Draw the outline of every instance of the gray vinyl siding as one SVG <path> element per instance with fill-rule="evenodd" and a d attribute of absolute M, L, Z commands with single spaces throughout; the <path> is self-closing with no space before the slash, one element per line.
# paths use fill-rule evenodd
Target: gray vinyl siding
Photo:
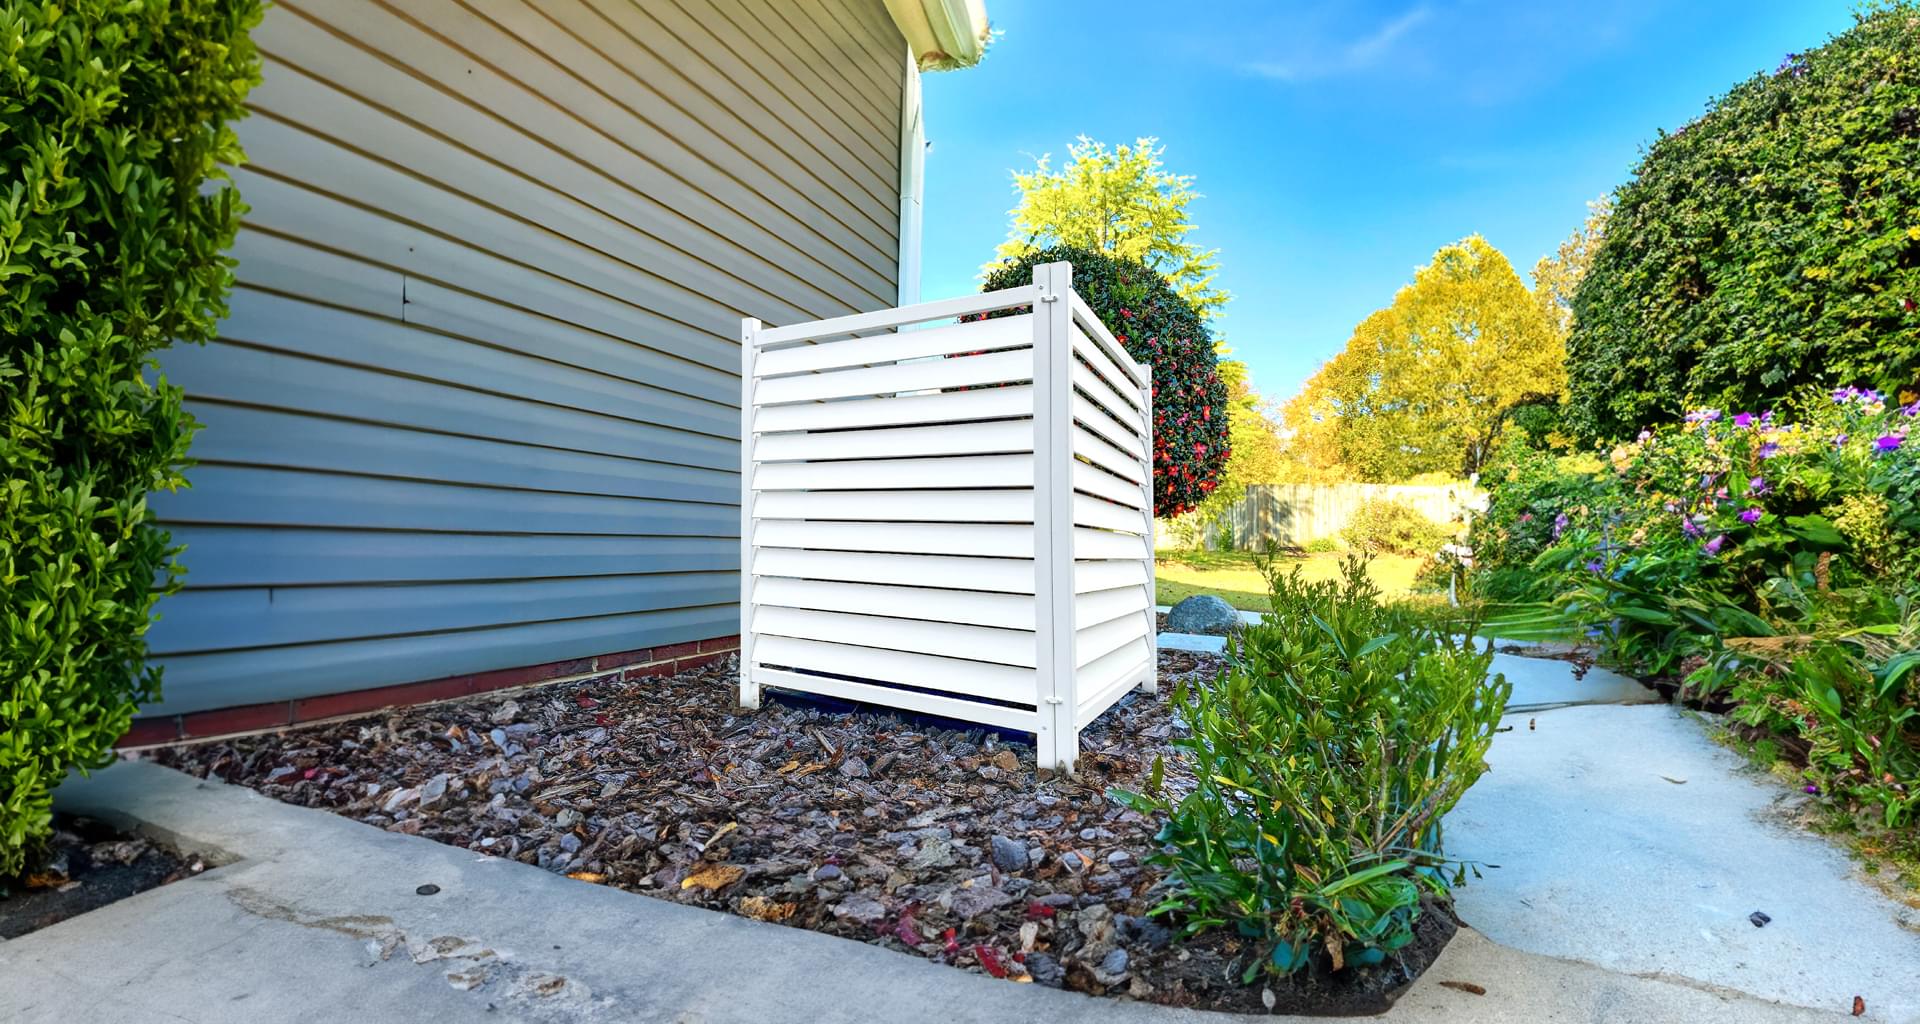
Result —
<path fill-rule="evenodd" d="M 154 498 L 156 512 L 186 550 L 187 590 L 162 602 L 150 646 L 166 670 L 164 700 L 147 712 L 181 713 L 557 661 L 735 633 L 738 622 L 738 318 L 781 323 L 888 307 L 897 294 L 904 43 L 876 0 L 278 0 L 255 35 L 265 66 L 239 133 L 250 160 L 233 174 L 251 211 L 235 247 L 238 281 L 218 342 L 168 351 L 161 363 L 201 422 L 189 490 Z"/>

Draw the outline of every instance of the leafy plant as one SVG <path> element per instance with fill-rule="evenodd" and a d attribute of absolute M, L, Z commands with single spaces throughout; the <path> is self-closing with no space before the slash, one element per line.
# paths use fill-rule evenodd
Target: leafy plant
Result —
<path fill-rule="evenodd" d="M 1181 685 L 1173 700 L 1190 733 L 1174 742 L 1182 753 L 1178 785 L 1158 761 L 1143 792 L 1114 791 L 1114 798 L 1162 824 L 1155 862 L 1168 869 L 1172 893 L 1154 912 L 1177 915 L 1188 934 L 1224 925 L 1257 942 L 1258 956 L 1245 967 L 1248 981 L 1262 971 L 1288 975 L 1315 961 L 1333 967 L 1378 963 L 1410 942 L 1426 897 L 1445 897 L 1469 870 L 1444 856 L 1440 820 L 1485 769 L 1484 757 L 1511 689 L 1502 676 L 1489 676 L 1492 652 L 1472 649 L 1470 623 L 1460 634 L 1409 608 L 1384 606 L 1359 555 L 1345 561 L 1341 580 L 1310 582 L 1265 563 L 1274 613 L 1232 641 L 1229 669 L 1214 681 Z"/>
<path fill-rule="evenodd" d="M 983 290 L 998 290 L 1030 283 L 1035 265 L 1064 261 L 1073 264 L 1073 287 L 1133 357 L 1152 373 L 1155 515 L 1166 520 L 1179 516 L 1194 508 L 1219 485 L 1231 454 L 1229 396 L 1211 335 L 1195 308 L 1173 291 L 1163 276 L 1138 261 L 1090 249 L 1059 246 L 1025 253 L 988 271 Z"/>
<path fill-rule="evenodd" d="M 1390 553 L 1417 556 L 1431 555 L 1452 538 L 1454 532 L 1403 501 L 1374 498 L 1362 502 L 1349 519 L 1341 535 L 1349 547 L 1369 553 Z"/>
<path fill-rule="evenodd" d="M 1737 85 L 1696 120 L 1650 146 L 1630 182 L 1617 189 L 1604 240 L 1573 300 L 1574 325 L 1568 343 L 1569 425 L 1580 435 L 1615 440 L 1681 414 L 1687 403 L 1780 408 L 1803 391 L 1848 381 L 1890 390 L 1914 385 L 1920 370 L 1920 209 L 1920 3 L 1897 0 L 1866 5 L 1852 28 L 1813 50 L 1791 55 L 1776 69 Z"/>
<path fill-rule="evenodd" d="M 17 874 L 50 826 L 50 791 L 70 769 L 102 767 L 138 704 L 158 696 L 159 668 L 146 665 L 144 639 L 155 599 L 178 586 L 177 550 L 149 520 L 147 493 L 179 486 L 192 426 L 177 388 L 153 374 L 152 354 L 174 341 L 201 342 L 213 336 L 233 277 L 227 249 L 243 209 L 221 166 L 243 159 L 230 122 L 258 77 L 258 60 L 247 34 L 260 16 L 256 0 L 13 2 L 0 4 L 0 156 L 10 184 L 0 206 L 0 464 L 0 813 L 0 879 Z"/>

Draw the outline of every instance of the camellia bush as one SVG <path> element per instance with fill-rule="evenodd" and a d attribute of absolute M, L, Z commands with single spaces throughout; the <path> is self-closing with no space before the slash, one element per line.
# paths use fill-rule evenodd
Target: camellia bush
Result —
<path fill-rule="evenodd" d="M 1854 384 L 1894 391 L 1920 382 L 1920 144 L 1920 2 L 1870 3 L 1849 31 L 1735 87 L 1694 122 L 1651 145 L 1630 182 L 1618 189 L 1607 234 L 1573 300 L 1574 324 L 1567 346 L 1570 381 L 1567 426 L 1578 435 L 1616 441 L 1680 416 L 1688 404 L 1782 409 L 1799 390 Z"/>
<path fill-rule="evenodd" d="M 156 598 L 177 587 L 177 551 L 150 521 L 147 494 L 179 486 L 192 428 L 177 388 L 151 375 L 153 353 L 176 341 L 203 342 L 215 333 L 233 277 L 228 256 L 243 207 L 221 168 L 243 158 L 228 122 L 241 116 L 243 98 L 258 78 L 258 59 L 247 35 L 261 14 L 257 0 L 14 2 L 0 3 L 0 154 L 7 193 L 0 210 L 0 605 L 0 880 L 17 875 L 50 828 L 50 792 L 69 770 L 103 766 L 139 703 L 157 698 L 160 672 L 145 662 L 145 637 Z"/>
<path fill-rule="evenodd" d="M 1236 635 L 1227 671 L 1217 680 L 1181 684 L 1172 699 L 1188 734 L 1174 741 L 1184 760 L 1175 786 L 1164 762 L 1156 762 L 1144 792 L 1115 791 L 1114 798 L 1161 825 L 1155 862 L 1168 870 L 1171 893 L 1155 913 L 1172 914 L 1187 933 L 1229 926 L 1253 944 L 1243 977 L 1382 963 L 1413 941 L 1418 920 L 1431 899 L 1445 898 L 1468 870 L 1443 854 L 1442 818 L 1486 769 L 1485 757 L 1512 687 L 1490 671 L 1492 651 L 1473 649 L 1470 624 L 1441 623 L 1408 607 L 1384 605 L 1361 557 L 1347 559 L 1341 579 L 1310 582 L 1266 565 L 1274 615 Z"/>
<path fill-rule="evenodd" d="M 1132 356 L 1151 371 L 1153 377 L 1155 514 L 1165 520 L 1191 511 L 1218 486 L 1230 455 L 1228 390 L 1219 373 L 1216 348 L 1200 314 L 1171 288 L 1163 276 L 1139 262 L 1090 249 L 1059 246 L 1034 251 L 991 269 L 983 290 L 998 290 L 1031 283 L 1033 266 L 1064 261 L 1073 264 L 1073 286 Z"/>

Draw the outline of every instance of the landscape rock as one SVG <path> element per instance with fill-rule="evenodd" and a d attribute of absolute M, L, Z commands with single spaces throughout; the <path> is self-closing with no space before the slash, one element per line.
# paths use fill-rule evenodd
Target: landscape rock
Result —
<path fill-rule="evenodd" d="M 1218 596 L 1202 594 L 1189 597 L 1171 607 L 1167 617 L 1166 632 L 1223 636 L 1240 628 L 1241 622 L 1238 611 Z"/>
<path fill-rule="evenodd" d="M 1029 866 L 1031 859 L 1026 845 L 1002 835 L 994 835 L 991 840 L 991 858 L 996 867 L 1005 872 L 1015 872 L 1024 870 Z"/>

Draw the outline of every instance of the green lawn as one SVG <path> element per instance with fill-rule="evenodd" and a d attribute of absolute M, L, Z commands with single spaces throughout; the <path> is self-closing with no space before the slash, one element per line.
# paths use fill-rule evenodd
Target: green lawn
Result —
<path fill-rule="evenodd" d="M 1183 552 L 1162 551 L 1156 556 L 1156 593 L 1158 602 L 1169 606 L 1196 594 L 1214 594 L 1239 609 L 1258 611 L 1270 611 L 1265 582 L 1255 565 L 1252 553 L 1227 551 Z M 1370 576 L 1389 599 L 1409 594 L 1421 560 L 1409 556 L 1377 555 L 1370 564 Z M 1343 555 L 1334 552 L 1283 558 L 1283 567 L 1299 566 L 1309 580 L 1336 578 Z"/>

